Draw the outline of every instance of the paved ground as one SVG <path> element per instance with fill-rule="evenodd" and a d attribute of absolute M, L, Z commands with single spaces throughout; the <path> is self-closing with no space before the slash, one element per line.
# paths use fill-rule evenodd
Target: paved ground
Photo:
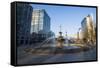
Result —
<path fill-rule="evenodd" d="M 87 51 L 79 51 L 81 50 L 77 51 L 79 52 L 75 51 L 79 49 L 81 48 L 80 47 L 70 46 L 65 47 L 62 49 L 57 48 L 53 47 L 37 48 L 36 46 L 35 48 L 32 46 L 28 46 L 24 47 L 26 46 L 20 46 L 22 47 L 18 47 L 17 58 L 18 56 L 18 64 L 32 64 L 45 63 L 60 62 L 65 62 L 78 61 L 93 60 L 97 59 L 96 58 L 96 49 L 94 48 Z M 76 50 L 72 50 L 75 49 L 77 49 Z"/>

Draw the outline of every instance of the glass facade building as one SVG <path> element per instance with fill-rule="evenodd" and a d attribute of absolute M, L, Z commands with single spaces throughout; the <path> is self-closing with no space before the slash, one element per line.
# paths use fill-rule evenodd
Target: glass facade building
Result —
<path fill-rule="evenodd" d="M 36 32 L 34 33 L 38 33 L 42 32 L 43 33 L 51 31 L 50 30 L 50 18 L 46 12 L 46 11 L 42 9 L 43 10 L 40 10 L 36 9 L 38 10 L 33 10 L 32 17 L 31 29 L 31 33 Z"/>
<path fill-rule="evenodd" d="M 87 15 L 89 16 L 85 17 L 81 23 L 82 29 L 83 40 L 87 41 L 88 42 L 92 42 L 92 43 L 96 41 L 96 37 L 95 34 L 96 36 L 95 32 L 96 34 L 95 30 L 94 23 L 92 18 L 91 15 Z"/>
<path fill-rule="evenodd" d="M 35 42 L 33 43 L 37 42 L 41 42 L 50 37 L 54 35 L 55 34 L 51 31 L 50 30 L 50 24 L 51 26 L 50 22 L 50 18 L 46 11 L 43 9 L 34 9 L 32 15 L 31 29 L 31 33 L 30 31 L 31 35 L 31 39 L 32 43 Z"/>
<path fill-rule="evenodd" d="M 18 45 L 22 44 L 20 45 L 24 44 L 28 44 L 29 40 L 30 32 L 31 27 L 30 29 L 31 25 L 31 21 L 33 8 L 30 6 L 32 5 L 26 4 L 17 3 L 16 6 L 16 20 L 17 18 L 16 26 L 16 30 L 17 34 L 16 37 L 17 43 Z"/>

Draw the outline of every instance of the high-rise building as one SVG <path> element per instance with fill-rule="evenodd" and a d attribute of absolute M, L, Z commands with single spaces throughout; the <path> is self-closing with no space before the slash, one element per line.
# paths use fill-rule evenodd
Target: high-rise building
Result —
<path fill-rule="evenodd" d="M 28 44 L 29 42 L 30 30 L 31 26 L 31 22 L 33 7 L 32 9 L 31 5 L 28 4 L 18 3 L 16 5 L 16 20 L 17 18 L 16 23 L 16 33 L 17 31 L 16 36 L 17 44 L 19 45 L 22 44 L 20 45 L 24 44 Z"/>
<path fill-rule="evenodd" d="M 32 37 L 30 37 L 34 39 L 34 41 L 37 41 L 37 42 L 45 40 L 46 38 L 50 37 L 52 35 L 52 32 L 50 31 L 50 18 L 49 16 L 44 9 L 35 9 L 35 10 L 34 9 L 32 14 L 32 22 L 31 22 L 31 34 L 32 34 Z M 34 36 L 35 35 L 35 36 Z M 34 38 L 35 38 L 35 39 Z"/>
<path fill-rule="evenodd" d="M 35 32 L 36 33 L 42 33 L 40 32 L 45 33 L 50 31 L 50 18 L 46 12 L 46 11 L 42 9 L 43 10 L 35 9 L 37 10 L 33 10 L 32 17 L 31 29 L 31 33 Z"/>
<path fill-rule="evenodd" d="M 91 43 L 95 42 L 96 39 L 95 34 L 96 36 L 95 31 L 93 19 L 91 16 L 92 15 L 87 15 L 89 16 L 85 17 L 81 23 L 82 29 L 83 40 L 86 42 L 93 42 Z"/>
<path fill-rule="evenodd" d="M 33 43 L 42 42 L 48 38 L 53 37 L 51 36 L 55 36 L 55 35 L 50 29 L 50 18 L 46 11 L 43 9 L 34 9 L 32 15 L 31 29 L 31 33 L 30 31 L 31 35 L 31 43 Z"/>

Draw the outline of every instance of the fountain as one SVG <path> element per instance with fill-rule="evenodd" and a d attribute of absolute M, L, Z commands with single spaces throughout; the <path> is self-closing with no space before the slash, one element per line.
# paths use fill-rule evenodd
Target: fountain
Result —
<path fill-rule="evenodd" d="M 63 36 L 62 37 L 61 27 L 60 25 L 60 28 L 59 35 L 56 39 L 55 36 L 50 37 L 45 40 L 41 43 L 39 44 L 41 48 L 42 47 L 52 47 L 59 48 L 63 48 L 63 45 L 65 40 Z"/>
<path fill-rule="evenodd" d="M 63 48 L 63 45 L 65 40 L 62 35 L 62 32 L 59 32 L 60 36 L 56 39 L 57 43 L 56 47 L 57 45 L 57 48 Z"/>
<path fill-rule="evenodd" d="M 48 38 L 38 45 L 40 45 L 40 47 L 56 47 L 55 46 L 56 42 L 55 41 L 55 36 L 52 36 Z M 50 43 L 50 46 L 49 45 Z"/>
<path fill-rule="evenodd" d="M 38 54 L 38 52 L 43 52 L 41 54 L 63 54 L 63 53 L 74 53 L 74 52 L 79 52 L 83 50 L 84 49 L 78 46 L 74 46 L 69 43 L 69 40 L 67 35 L 67 32 L 66 32 L 66 37 L 63 36 L 62 34 L 62 31 L 61 31 L 61 26 L 60 26 L 59 36 L 56 39 L 55 36 L 52 36 L 46 39 L 42 43 L 40 43 L 35 47 L 32 50 L 33 55 L 34 53 L 37 53 Z M 29 51 L 30 49 L 28 51 Z M 39 54 L 40 54 L 40 53 Z"/>

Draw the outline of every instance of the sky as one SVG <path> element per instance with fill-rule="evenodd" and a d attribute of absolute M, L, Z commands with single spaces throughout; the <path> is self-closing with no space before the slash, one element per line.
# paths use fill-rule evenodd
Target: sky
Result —
<path fill-rule="evenodd" d="M 78 30 L 81 26 L 81 23 L 84 18 L 85 17 L 89 14 L 91 14 L 93 16 L 93 20 L 96 24 L 96 8 L 90 7 L 83 7 L 69 6 L 62 6 L 56 5 L 58 6 L 54 5 L 55 6 L 51 5 L 43 5 L 35 4 L 31 4 L 31 5 L 33 8 L 33 10 L 38 9 L 45 9 L 45 10 L 50 17 L 51 19 L 51 23 L 50 21 L 51 25 L 51 31 L 52 31 L 56 34 L 54 35 L 58 35 L 58 33 L 60 30 L 60 24 L 61 26 L 61 30 L 64 36 L 65 35 L 67 31 L 68 36 L 76 36 L 76 34 Z"/>

